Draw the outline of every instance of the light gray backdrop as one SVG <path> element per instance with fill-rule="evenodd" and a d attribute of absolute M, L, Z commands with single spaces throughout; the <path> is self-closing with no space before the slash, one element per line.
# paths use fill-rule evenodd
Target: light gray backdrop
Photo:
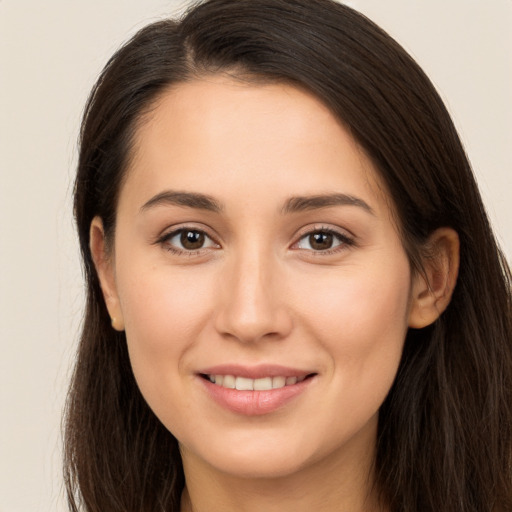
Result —
<path fill-rule="evenodd" d="M 90 87 L 109 56 L 134 31 L 187 5 L 185 1 L 141 0 L 0 0 L 0 437 L 0 512 L 65 511 L 60 473 L 60 417 L 81 317 L 83 288 L 71 215 L 70 199 L 76 155 L 76 141 L 80 115 Z M 382 25 L 414 55 L 436 84 L 455 119 L 476 172 L 493 221 L 510 260 L 512 253 L 512 94 L 512 0 L 355 0 L 348 2 Z"/>

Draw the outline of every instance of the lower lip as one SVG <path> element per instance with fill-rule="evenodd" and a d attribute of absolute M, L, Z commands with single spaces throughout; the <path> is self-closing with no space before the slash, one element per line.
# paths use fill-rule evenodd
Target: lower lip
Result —
<path fill-rule="evenodd" d="M 299 395 L 303 393 L 314 379 L 310 377 L 298 383 L 280 388 L 264 391 L 242 391 L 223 387 L 215 384 L 201 377 L 199 377 L 203 383 L 210 397 L 219 405 L 235 413 L 250 416 L 264 415 L 274 412 L 283 407 Z"/>

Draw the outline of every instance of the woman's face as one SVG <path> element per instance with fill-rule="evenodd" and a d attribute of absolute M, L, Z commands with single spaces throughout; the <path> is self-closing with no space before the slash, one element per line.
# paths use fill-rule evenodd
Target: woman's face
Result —
<path fill-rule="evenodd" d="M 109 311 L 125 329 L 131 362 L 140 390 L 156 415 L 180 442 L 185 464 L 192 460 L 228 473 L 246 476 L 285 476 L 327 459 L 356 460 L 374 449 L 378 411 L 395 377 L 410 317 L 412 280 L 409 264 L 394 223 L 390 199 L 369 159 L 326 107 L 312 96 L 288 85 L 252 85 L 216 76 L 179 85 L 166 92 L 138 129 L 132 162 L 120 193 L 114 248 L 107 272 L 101 275 Z"/>

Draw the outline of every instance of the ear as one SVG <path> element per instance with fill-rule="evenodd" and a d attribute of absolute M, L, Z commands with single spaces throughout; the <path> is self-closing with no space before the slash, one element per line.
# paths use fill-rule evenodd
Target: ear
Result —
<path fill-rule="evenodd" d="M 96 216 L 91 222 L 90 231 L 90 248 L 93 261 L 97 272 L 105 302 L 112 321 L 112 325 L 115 330 L 124 331 L 124 320 L 117 291 L 112 254 L 107 249 L 102 219 Z"/>
<path fill-rule="evenodd" d="M 450 228 L 439 228 L 430 236 L 426 246 L 428 254 L 423 263 L 424 273 L 417 272 L 413 279 L 411 294 L 411 302 L 409 316 L 409 327 L 416 328 L 423 328 L 436 321 L 449 304 L 456 284 L 459 266 L 459 238 L 457 232 Z"/>

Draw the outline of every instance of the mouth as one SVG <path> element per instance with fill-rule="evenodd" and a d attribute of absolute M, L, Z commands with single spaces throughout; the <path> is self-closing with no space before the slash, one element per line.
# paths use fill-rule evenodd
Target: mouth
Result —
<path fill-rule="evenodd" d="M 201 369 L 196 375 L 203 384 L 203 389 L 206 393 L 216 404 L 229 411 L 239 415 L 252 416 L 266 415 L 282 409 L 289 404 L 296 403 L 300 396 L 307 395 L 317 379 L 318 373 L 296 368 L 272 364 L 247 365 L 231 364 L 223 364 Z"/>
<path fill-rule="evenodd" d="M 199 374 L 202 378 L 220 387 L 242 391 L 269 391 L 295 385 L 302 382 L 307 379 L 312 377 L 317 374 L 312 373 L 307 375 L 287 376 L 268 376 L 254 379 L 242 376 L 217 374 Z"/>

